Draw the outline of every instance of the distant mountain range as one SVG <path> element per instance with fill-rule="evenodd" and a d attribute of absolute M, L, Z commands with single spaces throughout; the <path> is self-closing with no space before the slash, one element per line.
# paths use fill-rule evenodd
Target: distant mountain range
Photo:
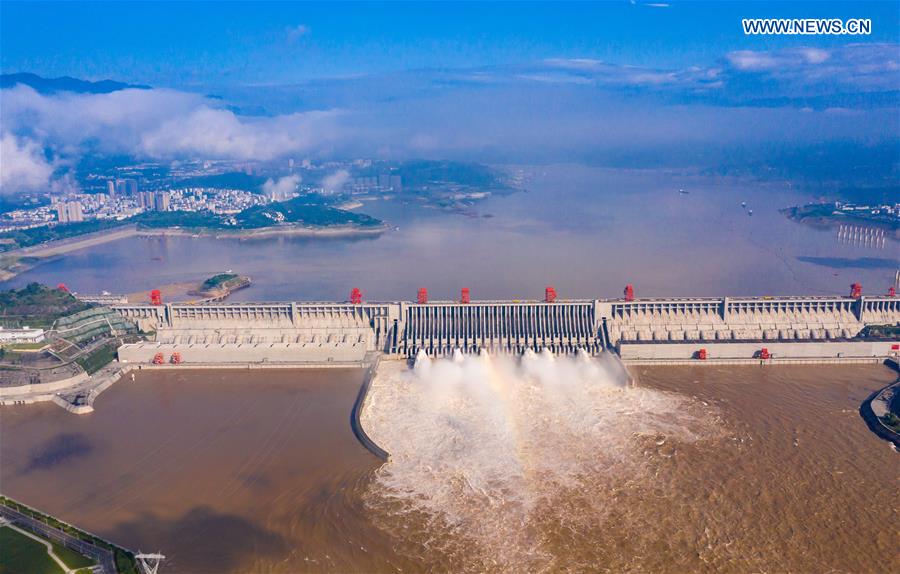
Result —
<path fill-rule="evenodd" d="M 146 85 L 136 85 L 108 80 L 93 82 L 70 77 L 46 78 L 30 73 L 0 74 L 0 88 L 10 88 L 18 84 L 27 85 L 43 94 L 50 94 L 63 91 L 68 92 L 97 94 L 108 93 L 125 89 L 151 89 Z"/>

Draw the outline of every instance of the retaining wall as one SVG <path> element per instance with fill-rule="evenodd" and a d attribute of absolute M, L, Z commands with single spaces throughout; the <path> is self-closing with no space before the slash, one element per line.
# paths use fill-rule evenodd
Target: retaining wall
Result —
<path fill-rule="evenodd" d="M 732 342 L 662 343 L 621 343 L 619 351 L 623 360 L 690 360 L 695 359 L 700 348 L 706 350 L 708 360 L 723 359 L 741 359 L 748 360 L 758 358 L 760 350 L 765 347 L 773 358 L 812 359 L 859 359 L 866 358 L 883 360 L 898 351 L 891 349 L 897 342 L 887 341 L 790 342 L 764 341 L 766 342 Z"/>

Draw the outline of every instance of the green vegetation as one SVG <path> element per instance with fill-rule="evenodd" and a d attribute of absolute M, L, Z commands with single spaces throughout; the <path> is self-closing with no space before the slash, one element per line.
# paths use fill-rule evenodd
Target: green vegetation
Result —
<path fill-rule="evenodd" d="M 262 184 L 266 181 L 265 177 L 253 175 L 248 175 L 242 172 L 230 172 L 221 174 L 191 177 L 178 180 L 178 185 L 186 187 L 203 187 L 214 188 L 237 189 L 257 193 L 259 193 Z"/>
<path fill-rule="evenodd" d="M 242 212 L 235 217 L 238 228 L 253 229 L 273 226 L 282 223 L 298 224 L 310 226 L 326 226 L 351 224 L 366 227 L 374 227 L 380 225 L 381 221 L 368 215 L 355 213 L 323 205 L 317 196 L 301 196 L 287 201 L 274 203 L 263 206 L 253 206 Z"/>
<path fill-rule="evenodd" d="M 229 281 L 239 278 L 239 275 L 231 273 L 220 273 L 205 280 L 201 287 L 203 290 L 214 289 L 219 287 Z"/>
<path fill-rule="evenodd" d="M 3 233 L 0 238 L 11 241 L 0 242 L 0 252 L 37 245 L 42 243 L 74 237 L 90 233 L 112 229 L 130 223 L 130 220 L 94 220 L 62 225 L 44 226 Z"/>
<path fill-rule="evenodd" d="M 813 203 L 804 205 L 786 208 L 779 210 L 790 219 L 801 222 L 818 223 L 866 223 L 889 229 L 895 232 L 900 230 L 900 224 L 896 218 L 884 213 L 874 214 L 867 211 L 843 211 L 836 209 L 834 203 Z"/>
<path fill-rule="evenodd" d="M 3 348 L 10 351 L 20 351 L 37 350 L 42 348 L 48 344 L 45 342 L 40 342 L 38 343 L 30 343 L 8 344 L 4 345 Z"/>
<path fill-rule="evenodd" d="M 372 227 L 382 224 L 379 220 L 364 214 L 359 214 L 327 206 L 323 197 L 313 194 L 263 206 L 253 206 L 232 217 L 218 215 L 208 212 L 145 212 L 124 220 L 95 220 L 77 223 L 47 226 L 9 232 L 0 235 L 0 253 L 62 239 L 70 238 L 94 232 L 108 230 L 130 224 L 149 229 L 156 229 L 177 227 L 200 230 L 231 230 L 256 229 L 283 224 L 293 224 L 309 226 L 353 225 Z M 14 266 L 27 262 L 10 257 L 0 261 L 0 270 L 15 271 Z"/>
<path fill-rule="evenodd" d="M 52 560 L 43 544 L 20 533 L 8 527 L 1 527 L 0 533 L 0 574 L 18 574 L 22 573 L 39 574 L 62 574 L 62 570 L 57 563 Z"/>
<path fill-rule="evenodd" d="M 88 374 L 92 374 L 101 369 L 116 358 L 116 350 L 118 347 L 116 341 L 111 341 L 99 347 L 87 355 L 79 357 L 76 361 Z"/>
<path fill-rule="evenodd" d="M 55 554 L 71 569 L 77 569 L 86 568 L 92 566 L 97 563 L 92 559 L 84 556 L 73 550 L 61 545 L 55 541 L 50 541 Z"/>
<path fill-rule="evenodd" d="M 221 228 L 225 226 L 222 218 L 209 212 L 197 212 L 171 211 L 169 212 L 146 212 L 133 217 L 129 220 L 136 223 L 141 227 L 158 229 L 157 228 L 179 227 L 190 228 Z"/>
<path fill-rule="evenodd" d="M 12 500 L 4 496 L 0 496 L 0 504 L 13 508 L 21 513 L 39 520 L 54 528 L 61 530 L 72 536 L 97 546 L 114 552 L 118 572 L 122 574 L 138 574 L 138 569 L 133 554 L 102 539 L 80 530 L 53 517 L 39 512 L 29 507 Z M 31 572 L 35 570 L 12 570 L 9 572 Z M 6 574 L 6 572 L 0 570 L 0 574 Z M 0 547 L 5 547 L 1 543 Z"/>
<path fill-rule="evenodd" d="M 900 433 L 900 416 L 899 416 L 893 412 L 891 412 L 881 417 L 882 422 L 892 430 L 895 432 Z"/>
<path fill-rule="evenodd" d="M 146 228 L 163 228 L 180 227 L 188 229 L 235 230 L 256 229 L 286 224 L 295 224 L 311 226 L 324 226 L 352 224 L 366 227 L 380 225 L 381 221 L 364 214 L 358 214 L 324 205 L 318 196 L 302 196 L 283 202 L 277 202 L 262 206 L 253 206 L 236 215 L 231 218 L 206 212 L 147 212 L 134 217 L 133 221 Z"/>
<path fill-rule="evenodd" d="M 89 309 L 89 305 L 78 300 L 69 293 L 59 289 L 53 289 L 38 283 L 32 283 L 21 289 L 15 290 L 0 291 L 0 323 L 9 327 L 19 327 L 25 325 L 48 328 L 60 317 Z"/>
<path fill-rule="evenodd" d="M 0 555 L 0 574 L 13 573 L 59 573 L 63 571 L 48 554 L 46 546 L 35 540 L 9 527 L 1 527 L 0 532 L 0 548 L 4 549 Z M 95 561 L 53 541 L 46 540 L 51 544 L 54 554 L 71 569 L 79 569 L 88 568 L 96 564 Z"/>
<path fill-rule="evenodd" d="M 501 187 L 502 183 L 497 173 L 492 169 L 481 164 L 446 161 L 413 160 L 402 164 L 396 172 L 401 176 L 403 187 L 412 189 L 430 186 L 440 182 L 452 183 L 465 186 L 483 188 Z"/>

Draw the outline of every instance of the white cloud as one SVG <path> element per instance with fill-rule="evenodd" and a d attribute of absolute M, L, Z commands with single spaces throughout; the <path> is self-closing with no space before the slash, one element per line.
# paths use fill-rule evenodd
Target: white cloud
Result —
<path fill-rule="evenodd" d="M 756 71 L 767 70 L 775 67 L 778 63 L 777 59 L 767 52 L 758 52 L 747 50 L 741 50 L 728 53 L 726 58 L 732 66 L 739 70 L 746 71 Z"/>
<path fill-rule="evenodd" d="M 18 138 L 10 133 L 3 133 L 0 139 L 0 193 L 11 193 L 19 191 L 44 190 L 49 190 L 51 186 L 51 179 L 54 169 L 53 165 L 47 160 L 41 147 L 33 141 L 23 138 Z"/>
<path fill-rule="evenodd" d="M 596 59 L 584 58 L 548 58 L 544 60 L 545 64 L 552 67 L 564 68 L 578 70 L 595 70 L 605 66 L 604 62 Z"/>
<path fill-rule="evenodd" d="M 341 191 L 349 178 L 349 172 L 346 170 L 339 170 L 323 179 L 322 186 L 324 191 L 328 193 L 337 193 Z"/>
<path fill-rule="evenodd" d="M 42 95 L 25 86 L 2 90 L 3 129 L 38 141 L 64 155 L 77 156 L 89 145 L 108 153 L 122 153 L 157 159 L 169 159 L 183 157 L 250 160 L 271 160 L 293 153 L 309 154 L 333 144 L 339 133 L 335 120 L 341 113 L 334 111 L 314 111 L 259 118 L 242 117 L 229 110 L 215 107 L 201 95 L 165 89 L 143 90 L 123 90 L 106 94 L 76 94 Z"/>
<path fill-rule="evenodd" d="M 298 113 L 267 118 L 240 118 L 230 111 L 201 106 L 184 115 L 169 119 L 157 128 L 142 134 L 140 147 L 148 156 L 155 157 L 186 156 L 197 155 L 205 157 L 256 160 L 271 160 L 292 152 L 310 153 L 321 142 L 330 138 L 336 112 L 314 112 Z"/>
<path fill-rule="evenodd" d="M 296 190 L 301 181 L 300 175 L 289 175 L 291 176 L 280 177 L 277 181 L 270 178 L 263 184 L 261 189 L 265 195 L 274 200 L 281 201 L 289 199 Z"/>
<path fill-rule="evenodd" d="M 804 48 L 800 50 L 800 52 L 807 63 L 816 64 L 822 63 L 826 61 L 830 58 L 830 53 L 825 50 L 814 48 Z"/>

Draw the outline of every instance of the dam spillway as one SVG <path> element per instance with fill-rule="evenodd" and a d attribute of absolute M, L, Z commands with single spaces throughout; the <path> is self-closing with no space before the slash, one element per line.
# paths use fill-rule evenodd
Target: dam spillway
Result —
<path fill-rule="evenodd" d="M 338 302 L 235 303 L 140 305 L 116 305 L 111 307 L 146 331 L 156 331 L 156 341 L 122 346 L 119 356 L 125 361 L 146 362 L 151 355 L 176 351 L 188 362 L 289 362 L 298 357 L 319 361 L 354 362 L 373 352 L 396 358 L 413 357 L 421 350 L 432 356 L 451 356 L 457 349 L 464 353 L 480 352 L 517 353 L 547 349 L 557 354 L 572 354 L 581 349 L 592 354 L 613 348 L 625 358 L 689 358 L 700 344 L 713 350 L 713 356 L 743 356 L 761 343 L 783 350 L 783 355 L 814 356 L 820 351 L 806 345 L 801 352 L 782 345 L 803 343 L 844 344 L 844 350 L 831 346 L 834 355 L 869 353 L 869 347 L 846 347 L 869 325 L 900 325 L 900 299 L 893 297 L 834 297 L 789 297 L 598 299 L 545 301 L 395 302 L 342 303 Z"/>

